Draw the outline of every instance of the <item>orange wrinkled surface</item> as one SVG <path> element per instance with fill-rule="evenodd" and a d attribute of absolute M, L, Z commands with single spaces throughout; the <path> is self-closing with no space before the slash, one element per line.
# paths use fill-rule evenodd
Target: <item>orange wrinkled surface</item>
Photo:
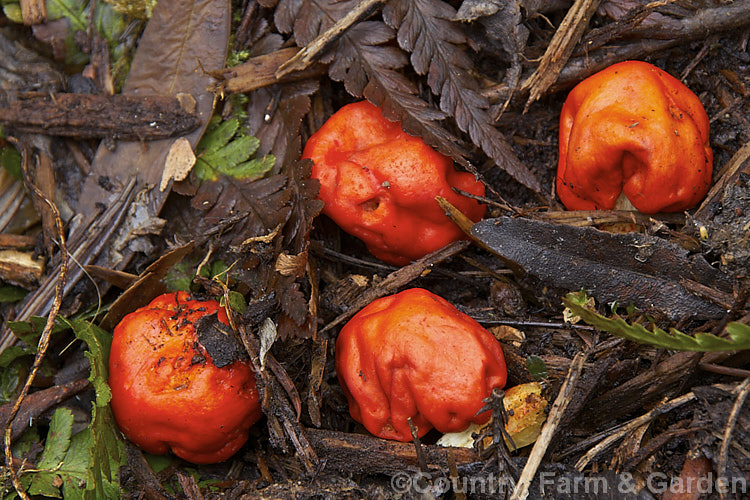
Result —
<path fill-rule="evenodd" d="M 249 361 L 236 361 L 222 368 L 216 367 L 203 347 L 199 344 L 194 324 L 203 316 L 217 313 L 220 321 L 228 325 L 226 313 L 216 300 L 198 301 L 185 292 L 162 294 L 148 305 L 129 314 L 115 327 L 109 361 L 109 383 L 112 394 L 111 406 L 119 428 L 133 442 L 147 452 L 157 454 L 171 452 L 184 459 L 197 464 L 221 462 L 236 453 L 247 440 L 250 427 L 262 416 L 253 372 Z"/>
<path fill-rule="evenodd" d="M 342 328 L 336 343 L 336 368 L 340 382 L 348 399 L 351 416 L 373 434 L 382 438 L 408 441 L 412 439 L 407 420 L 410 416 L 421 437 L 434 427 L 441 432 L 463 431 L 471 422 L 484 423 L 490 417 L 489 412 L 476 415 L 493 389 L 505 387 L 507 373 L 502 350 L 498 340 L 477 322 L 440 297 L 424 289 L 414 288 L 374 301 L 358 313 Z"/>
<path fill-rule="evenodd" d="M 462 231 L 448 219 L 434 199 L 441 195 L 475 222 L 483 217 L 486 207 L 469 198 L 456 194 L 451 186 L 475 195 L 484 195 L 484 186 L 469 173 L 455 171 L 451 159 L 433 150 L 419 138 L 411 136 L 402 131 L 400 122 L 387 121 L 379 108 L 365 101 L 343 106 L 307 141 L 302 157 L 314 160 L 312 177 L 319 179 L 321 186 L 319 198 L 325 202 L 323 211 L 345 231 L 362 240 L 374 256 L 391 264 L 404 265 L 463 237 Z"/>
<path fill-rule="evenodd" d="M 709 120 L 701 103 L 695 94 L 675 78 L 653 65 L 639 61 L 625 61 L 611 66 L 584 80 L 571 91 L 562 109 L 560 121 L 557 192 L 564 205 L 571 210 L 612 209 L 622 191 L 634 206 L 643 213 L 678 212 L 691 208 L 700 202 L 707 192 L 711 183 L 713 157 L 709 142 Z"/>

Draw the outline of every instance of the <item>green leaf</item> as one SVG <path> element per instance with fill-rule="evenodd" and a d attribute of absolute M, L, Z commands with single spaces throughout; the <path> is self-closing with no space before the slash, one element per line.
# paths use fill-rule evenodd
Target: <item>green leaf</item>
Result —
<path fill-rule="evenodd" d="M 12 362 L 19 358 L 23 356 L 27 356 L 34 355 L 36 351 L 36 347 L 22 346 L 15 345 L 17 346 L 11 346 L 1 353 L 0 354 L 0 368 L 8 368 Z"/>
<path fill-rule="evenodd" d="M 4 367 L 4 369 L 0 371 L 0 405 L 10 402 L 15 394 L 20 382 L 20 378 L 21 372 L 19 363 L 14 363 L 9 367 Z M 4 355 L 7 350 L 1 354 Z"/>
<path fill-rule="evenodd" d="M 127 16 L 139 19 L 149 19 L 157 2 L 156 0 L 104 0 L 108 3 L 112 5 L 115 10 Z"/>
<path fill-rule="evenodd" d="M 548 375 L 546 365 L 540 357 L 536 355 L 531 355 L 527 357 L 525 364 L 527 369 L 534 379 L 538 381 L 546 379 Z"/>
<path fill-rule="evenodd" d="M 228 294 L 229 301 L 229 305 L 232 310 L 238 312 L 241 316 L 245 312 L 247 308 L 247 304 L 244 297 L 241 293 L 234 291 L 229 291 Z M 222 300 L 223 303 L 223 297 Z"/>
<path fill-rule="evenodd" d="M 272 155 L 268 155 L 261 159 L 255 159 L 244 162 L 230 168 L 226 167 L 219 169 L 221 173 L 238 179 L 253 180 L 263 177 L 273 166 L 275 162 L 275 157 Z"/>
<path fill-rule="evenodd" d="M 195 272 L 195 264 L 187 261 L 188 260 L 183 260 L 170 268 L 163 280 L 167 287 L 171 291 L 189 291 Z"/>
<path fill-rule="evenodd" d="M 45 443 L 45 447 L 37 464 L 36 470 L 33 474 L 28 491 L 29 495 L 41 495 L 49 497 L 62 498 L 60 488 L 56 485 L 61 477 L 65 472 L 64 462 L 66 454 L 70 446 L 74 418 L 71 410 L 67 408 L 58 408 L 53 415 Z"/>
<path fill-rule="evenodd" d="M 257 138 L 247 135 L 240 126 L 240 120 L 234 118 L 221 122 L 219 117 L 215 116 L 211 119 L 208 129 L 197 146 L 197 159 L 194 168 L 195 175 L 199 181 L 216 181 L 221 175 L 244 180 L 253 180 L 261 177 L 273 167 L 275 158 L 271 155 L 256 159 L 251 158 L 257 151 L 260 143 Z"/>
<path fill-rule="evenodd" d="M 159 474 L 160 472 L 164 470 L 172 464 L 175 460 L 173 456 L 169 455 L 156 455 L 148 453 L 143 453 L 144 457 L 155 474 Z"/>
<path fill-rule="evenodd" d="M 74 418 L 72 411 L 70 409 L 62 407 L 55 410 L 50 423 L 44 450 L 36 466 L 41 469 L 54 469 L 59 467 L 62 463 L 71 441 Z"/>
<path fill-rule="evenodd" d="M 197 149 L 198 153 L 208 154 L 216 152 L 225 146 L 232 139 L 239 128 L 239 121 L 236 119 L 231 119 L 220 123 L 213 118 L 220 118 L 217 116 L 213 117 L 208 127 L 217 126 L 205 134 L 199 143 Z"/>
<path fill-rule="evenodd" d="M 90 360 L 91 369 L 89 380 L 94 387 L 96 396 L 92 411 L 92 419 L 88 429 L 87 454 L 88 474 L 86 478 L 85 499 L 103 498 L 117 498 L 117 487 L 112 491 L 112 484 L 118 484 L 118 468 L 125 463 L 124 445 L 117 430 L 109 403 L 111 399 L 111 392 L 106 382 L 108 375 L 108 360 L 111 341 L 111 336 L 108 332 L 85 320 L 77 319 L 71 321 L 63 320 L 73 331 L 75 336 L 87 344 L 88 350 L 84 354 Z M 115 496 L 106 496 L 113 492 Z"/>
<path fill-rule="evenodd" d="M 24 432 L 20 439 L 14 440 L 12 444 L 12 453 L 14 457 L 22 459 L 32 450 L 32 447 L 37 445 L 41 440 L 36 426 L 32 426 Z M 2 493 L 1 489 L 0 493 Z"/>
<path fill-rule="evenodd" d="M 628 340 L 660 348 L 681 351 L 709 352 L 741 350 L 750 349 L 750 326 L 736 322 L 728 323 L 726 330 L 730 337 L 729 339 L 721 338 L 709 333 L 698 333 L 693 336 L 685 334 L 673 328 L 668 333 L 654 325 L 650 330 L 639 324 L 630 324 L 624 319 L 615 313 L 612 318 L 605 317 L 585 307 L 585 303 L 588 298 L 584 291 L 576 293 L 568 293 L 563 299 L 563 303 L 585 322 L 599 329 Z"/>
<path fill-rule="evenodd" d="M 258 146 L 258 139 L 251 136 L 243 136 L 231 141 L 225 146 L 215 151 L 203 155 L 202 159 L 214 169 L 224 174 L 223 168 L 231 168 L 242 162 L 246 161 Z"/>
<path fill-rule="evenodd" d="M 209 274 L 205 276 L 213 279 L 218 279 L 226 283 L 226 275 L 229 269 L 226 263 L 223 260 L 219 259 L 210 263 L 207 270 Z"/>
<path fill-rule="evenodd" d="M 46 319 L 38 316 L 31 316 L 28 321 L 9 321 L 8 326 L 15 336 L 21 340 L 29 346 L 35 350 L 42 332 L 46 324 Z M 67 328 L 58 322 L 53 327 L 52 334 L 62 331 Z"/>
<path fill-rule="evenodd" d="M 9 2 L 3 1 L 3 12 L 8 19 L 13 22 L 18 24 L 22 24 L 23 22 L 22 10 L 18 1 L 13 2 Z"/>
<path fill-rule="evenodd" d="M 17 150 L 12 146 L 8 144 L 0 149 L 0 163 L 5 170 L 14 178 L 19 180 L 22 179 L 21 157 Z"/>
<path fill-rule="evenodd" d="M 25 297 L 28 291 L 23 288 L 11 285 L 4 285 L 0 287 L 0 303 L 10 303 L 19 301 Z"/>

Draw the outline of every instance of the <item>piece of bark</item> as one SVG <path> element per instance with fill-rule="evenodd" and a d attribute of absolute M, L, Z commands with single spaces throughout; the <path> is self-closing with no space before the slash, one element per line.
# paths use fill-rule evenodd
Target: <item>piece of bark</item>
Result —
<path fill-rule="evenodd" d="M 84 139 L 97 138 L 106 138 L 135 141 L 160 139 L 183 135 L 196 129 L 200 123 L 196 115 L 184 109 L 177 98 L 157 95 L 118 95 L 26 92 L 17 94 L 5 93 L 0 94 L 0 125 L 17 133 L 43 134 Z"/>
<path fill-rule="evenodd" d="M 601 303 L 615 302 L 625 306 L 632 304 L 644 311 L 658 311 L 674 320 L 689 318 L 720 318 L 726 312 L 723 307 L 691 293 L 683 285 L 683 280 L 690 280 L 731 294 L 731 285 L 725 276 L 706 262 L 701 255 L 690 256 L 687 251 L 662 239 L 641 233 L 614 234 L 591 228 L 558 225 L 530 219 L 502 217 L 480 221 L 471 228 L 471 235 L 500 256 L 515 262 L 537 278 L 559 289 L 576 290 L 584 288 Z"/>
<path fill-rule="evenodd" d="M 7 250 L 0 250 L 0 281 L 13 284 L 28 289 L 32 289 L 38 285 L 45 271 L 45 261 L 43 258 L 34 256 L 33 252 L 23 252 L 16 250 L 11 249 Z"/>
<path fill-rule="evenodd" d="M 311 444 L 317 452 L 320 458 L 325 461 L 327 469 L 333 469 L 355 474 L 394 474 L 406 472 L 420 472 L 417 454 L 412 443 L 405 443 L 383 439 L 361 434 L 351 434 L 334 431 L 308 428 L 307 434 Z M 424 456 L 428 467 L 436 467 L 446 471 L 448 467 L 448 454 L 452 453 L 456 463 L 461 470 L 480 461 L 472 449 L 462 448 L 449 448 L 432 445 L 423 445 Z"/>
<path fill-rule="evenodd" d="M 52 146 L 50 139 L 42 136 L 21 134 L 18 138 L 17 144 L 21 146 L 23 173 L 24 182 L 28 186 L 35 185 L 38 191 L 32 190 L 31 200 L 36 212 L 42 217 L 42 223 L 44 246 L 47 255 L 53 255 L 56 246 L 55 242 L 58 237 L 55 218 L 55 211 L 49 202 L 55 200 L 56 183 L 52 162 L 51 150 Z"/>
<path fill-rule="evenodd" d="M 0 234 L 0 249 L 10 249 L 21 250 L 33 248 L 35 244 L 35 239 L 32 237 L 27 235 L 5 234 Z"/>
<path fill-rule="evenodd" d="M 131 286 L 138 278 L 138 275 L 122 271 L 105 268 L 94 265 L 88 265 L 84 268 L 89 274 L 95 278 L 105 281 L 109 284 L 124 290 Z"/>
<path fill-rule="evenodd" d="M 613 421 L 663 398 L 666 391 L 680 383 L 693 372 L 696 365 L 695 358 L 701 353 L 687 352 L 680 352 L 671 356 L 650 369 L 628 380 L 588 403 L 587 408 L 597 409 L 591 414 L 591 425 L 596 426 Z M 699 361 L 701 363 L 720 363 L 731 356 L 733 352 L 712 352 L 703 354 Z"/>
<path fill-rule="evenodd" d="M 299 51 L 295 48 L 285 48 L 274 52 L 252 58 L 240 65 L 225 69 L 217 74 L 225 80 L 218 85 L 220 90 L 226 93 L 236 93 L 249 92 L 260 88 L 278 83 L 286 83 L 311 78 L 317 78 L 327 73 L 327 65 L 319 63 L 313 63 L 303 70 L 286 74 L 281 78 L 276 78 L 276 73 L 282 65 L 291 60 Z"/>

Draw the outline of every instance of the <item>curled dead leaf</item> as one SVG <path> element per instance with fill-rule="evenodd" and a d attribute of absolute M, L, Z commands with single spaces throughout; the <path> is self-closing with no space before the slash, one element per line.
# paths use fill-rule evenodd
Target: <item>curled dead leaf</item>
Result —
<path fill-rule="evenodd" d="M 303 277 L 305 273 L 307 261 L 307 251 L 306 251 L 296 255 L 291 255 L 285 252 L 279 254 L 276 261 L 275 270 L 285 276 Z"/>
<path fill-rule="evenodd" d="M 505 439 L 506 446 L 512 450 L 527 446 L 535 442 L 546 419 L 546 410 L 548 403 L 542 392 L 542 385 L 536 381 L 512 387 L 506 390 L 503 401 L 508 418 L 505 428 L 513 443 Z M 462 432 L 444 434 L 436 443 L 441 446 L 470 448 L 474 446 L 474 434 L 478 435 L 491 424 L 491 420 L 481 425 L 473 424 Z M 492 437 L 487 437 L 485 444 L 490 446 Z"/>
<path fill-rule="evenodd" d="M 196 158 L 193 152 L 192 147 L 187 138 L 183 137 L 178 139 L 171 145 L 166 158 L 160 186 L 160 191 L 165 191 L 169 184 L 170 180 L 180 181 L 185 179 L 188 175 L 196 162 Z"/>

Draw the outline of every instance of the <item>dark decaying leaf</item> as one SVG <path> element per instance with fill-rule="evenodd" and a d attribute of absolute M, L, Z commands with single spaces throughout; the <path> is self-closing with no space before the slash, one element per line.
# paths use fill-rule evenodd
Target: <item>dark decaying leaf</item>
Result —
<path fill-rule="evenodd" d="M 348 92 L 358 98 L 364 97 L 383 109 L 386 117 L 395 121 L 401 121 L 405 131 L 421 137 L 426 143 L 463 165 L 467 167 L 466 150 L 459 146 L 462 142 L 437 122 L 447 117 L 445 113 L 433 107 L 417 96 L 418 91 L 415 85 L 397 70 L 406 65 L 408 59 L 401 51 L 385 44 L 394 38 L 395 32 L 380 21 L 365 21 L 354 26 L 342 36 L 327 57 L 333 56 L 333 63 L 329 69 L 332 80 L 343 81 Z M 318 10 L 315 15 L 306 17 L 300 16 L 294 26 L 296 43 L 303 45 L 311 40 L 310 33 L 319 34 L 332 25 L 346 13 L 340 3 L 329 1 L 308 1 L 280 2 L 276 12 L 277 17 L 287 15 L 279 12 L 288 8 L 293 3 L 297 9 L 314 4 Z"/>
<path fill-rule="evenodd" d="M 272 173 L 279 173 L 290 160 L 298 159 L 300 139 L 298 132 L 302 118 L 309 112 L 310 108 L 309 96 L 318 90 L 319 83 L 315 81 L 307 81 L 298 83 L 270 87 L 253 92 L 250 96 L 250 104 L 248 108 L 248 132 L 260 140 L 258 156 L 271 154 L 277 159 Z"/>
<path fill-rule="evenodd" d="M 197 337 L 199 342 L 206 350 L 211 357 L 213 364 L 220 368 L 239 360 L 248 359 L 247 352 L 241 342 L 235 335 L 229 326 L 219 321 L 216 314 L 211 314 L 200 318 L 195 325 Z M 194 359 L 193 362 L 199 364 L 206 360 Z"/>
<path fill-rule="evenodd" d="M 411 63 L 418 74 L 427 75 L 430 87 L 434 93 L 441 96 L 440 109 L 454 117 L 459 128 L 468 134 L 476 145 L 501 168 L 522 184 L 538 193 L 542 188 L 537 178 L 515 155 L 502 134 L 495 128 L 489 112 L 489 101 L 479 93 L 477 80 L 471 76 L 473 63 L 463 49 L 466 39 L 458 24 L 452 21 L 456 12 L 451 6 L 438 0 L 391 0 L 383 10 L 383 17 L 387 23 L 398 30 L 398 43 L 405 50 L 411 53 Z"/>
<path fill-rule="evenodd" d="M 522 0 L 467 0 L 462 3 L 457 12 L 455 19 L 462 21 L 479 21 L 484 28 L 488 39 L 498 41 L 509 58 L 511 65 L 506 71 L 505 82 L 512 95 L 518 85 L 522 71 L 521 62 L 521 56 L 525 51 L 526 45 L 529 35 L 529 31 L 523 23 L 522 6 Z M 508 105 L 510 97 L 505 101 Z"/>
<path fill-rule="evenodd" d="M 617 302 L 624 306 L 632 304 L 646 311 L 659 311 L 674 320 L 689 318 L 717 318 L 725 312 L 724 308 L 690 293 L 683 285 L 683 281 L 692 281 L 726 292 L 732 289 L 724 276 L 706 262 L 701 255 L 690 256 L 687 251 L 665 240 L 642 233 L 614 234 L 595 229 L 554 224 L 528 219 L 503 217 L 480 221 L 471 228 L 472 235 L 502 257 L 518 263 L 529 273 L 557 288 L 572 290 L 583 288 L 602 303 Z"/>

